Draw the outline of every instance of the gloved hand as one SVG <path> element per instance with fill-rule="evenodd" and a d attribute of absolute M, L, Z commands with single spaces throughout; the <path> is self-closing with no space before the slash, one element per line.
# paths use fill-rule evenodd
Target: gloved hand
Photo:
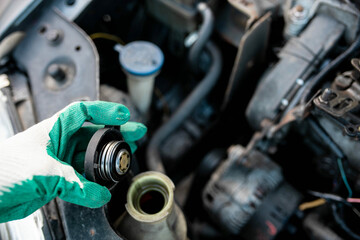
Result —
<path fill-rule="evenodd" d="M 94 102 L 80 102 L 71 104 L 50 118 L 45 120 L 23 132 L 16 135 L 0 143 L 0 223 L 26 217 L 57 196 L 65 201 L 92 208 L 100 207 L 110 201 L 111 195 L 107 188 L 87 180 L 82 176 L 84 156 L 88 142 L 99 126 L 82 127 L 84 122 L 88 121 L 94 124 L 113 125 L 121 125 L 121 131 L 125 140 L 129 143 L 133 152 L 136 146 L 133 142 L 139 139 L 146 133 L 146 127 L 140 123 L 128 122 L 130 114 L 125 106 L 114 103 L 98 101 Z"/>

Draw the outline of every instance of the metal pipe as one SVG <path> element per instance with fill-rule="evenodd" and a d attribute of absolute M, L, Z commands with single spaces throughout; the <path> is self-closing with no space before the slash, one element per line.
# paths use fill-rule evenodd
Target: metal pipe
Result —
<path fill-rule="evenodd" d="M 147 150 L 147 165 L 149 169 L 154 171 L 165 172 L 165 169 L 162 162 L 160 154 L 159 149 L 160 144 L 176 129 L 180 126 L 183 122 L 192 112 L 200 102 L 202 100 L 206 97 L 216 84 L 221 71 L 222 65 L 222 61 L 221 54 L 218 48 L 213 43 L 209 42 L 206 45 L 205 50 L 209 52 L 211 56 L 212 62 L 209 70 L 201 81 L 197 86 L 183 102 L 176 112 L 173 115 L 168 122 L 161 126 L 156 132 L 150 141 Z"/>

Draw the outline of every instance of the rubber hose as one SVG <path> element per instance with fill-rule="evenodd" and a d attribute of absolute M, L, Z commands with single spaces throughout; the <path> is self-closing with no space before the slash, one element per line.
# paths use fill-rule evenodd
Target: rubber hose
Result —
<path fill-rule="evenodd" d="M 355 233 L 348 227 L 344 221 L 339 215 L 337 211 L 338 209 L 335 203 L 331 205 L 332 211 L 333 216 L 335 221 L 341 229 L 353 239 L 360 240 L 360 236 Z"/>
<path fill-rule="evenodd" d="M 201 53 L 209 39 L 212 33 L 214 26 L 214 17 L 212 11 L 206 3 L 201 2 L 197 6 L 197 8 L 201 15 L 203 20 L 198 34 L 198 38 L 195 43 L 194 43 L 190 49 L 188 59 L 189 57 L 189 62 L 190 66 L 193 70 L 193 71 L 197 72 L 198 62 L 199 57 Z"/>
<path fill-rule="evenodd" d="M 208 51 L 211 57 L 212 61 L 211 65 L 208 71 L 202 80 L 190 94 L 182 103 L 178 109 L 168 121 L 159 128 L 151 139 L 149 144 L 147 148 L 147 165 L 149 169 L 154 171 L 165 172 L 165 169 L 162 162 L 160 154 L 159 149 L 160 144 L 175 130 L 183 123 L 185 119 L 189 116 L 202 100 L 206 97 L 216 84 L 220 74 L 222 67 L 222 61 L 221 54 L 218 48 L 212 42 L 208 42 L 205 47 L 205 50 Z"/>

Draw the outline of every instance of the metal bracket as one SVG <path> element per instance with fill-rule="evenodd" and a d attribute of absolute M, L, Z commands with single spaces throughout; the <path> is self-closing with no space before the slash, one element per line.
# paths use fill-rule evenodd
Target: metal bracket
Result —
<path fill-rule="evenodd" d="M 98 55 L 94 45 L 86 34 L 78 27 L 64 18 L 58 10 L 45 11 L 30 23 L 26 32 L 26 36 L 14 52 L 14 58 L 22 69 L 28 74 L 38 122 L 52 115 L 73 101 L 82 100 L 94 100 L 98 99 L 99 80 Z"/>
<path fill-rule="evenodd" d="M 324 99 L 323 95 L 325 95 L 326 90 L 324 91 L 325 93 L 324 93 L 315 99 L 314 98 L 314 103 L 315 103 L 317 107 L 330 114 L 336 117 L 341 117 L 346 113 L 355 108 L 358 104 L 358 102 L 352 98 L 353 97 L 348 94 L 344 92 L 340 92 L 332 89 L 332 90 L 327 89 L 329 92 L 330 90 L 332 95 L 333 93 L 333 97 L 328 99 Z"/>

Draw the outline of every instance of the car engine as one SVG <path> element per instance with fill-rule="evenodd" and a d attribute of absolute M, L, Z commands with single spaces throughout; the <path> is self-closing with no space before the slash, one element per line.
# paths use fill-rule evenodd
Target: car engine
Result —
<path fill-rule="evenodd" d="M 352 0 L 163 0 L 1 0 L 0 6 L 0 140 L 5 139 L 49 117 L 72 102 L 100 100 L 121 103 L 129 108 L 132 120 L 144 123 L 148 129 L 146 136 L 137 142 L 137 150 L 134 154 L 123 140 L 118 126 L 105 126 L 93 136 L 86 151 L 83 176 L 110 189 L 112 200 L 101 208 L 91 209 L 69 203 L 56 198 L 32 215 L 22 220 L 0 224 L 0 239 L 74 239 L 177 239 L 212 240 L 221 239 L 266 240 L 302 239 L 321 240 L 360 239 L 360 160 L 360 2 Z"/>

